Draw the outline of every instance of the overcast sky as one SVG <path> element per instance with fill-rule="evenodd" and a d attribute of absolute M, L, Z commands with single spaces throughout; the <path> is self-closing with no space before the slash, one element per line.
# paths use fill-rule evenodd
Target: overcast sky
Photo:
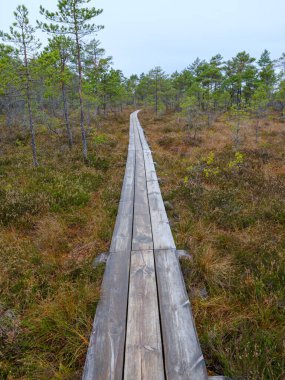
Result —
<path fill-rule="evenodd" d="M 285 0 L 170 0 L 95 0 L 90 3 L 105 11 L 96 19 L 96 23 L 105 25 L 105 29 L 99 33 L 98 38 L 102 41 L 102 45 L 106 50 L 108 55 L 112 55 L 115 67 L 123 70 L 125 75 L 144 72 L 156 66 L 160 66 L 168 73 L 186 68 L 196 57 L 208 59 L 219 52 L 227 59 L 231 58 L 239 51 L 246 50 L 257 58 L 266 47 L 271 53 L 273 58 L 278 58 L 285 50 Z M 0 0 L 0 29 L 6 30 L 13 21 L 13 12 L 18 4 L 25 4 L 30 12 L 30 18 L 33 23 L 39 17 L 38 12 L 40 4 L 50 10 L 55 10 L 57 0 Z"/>

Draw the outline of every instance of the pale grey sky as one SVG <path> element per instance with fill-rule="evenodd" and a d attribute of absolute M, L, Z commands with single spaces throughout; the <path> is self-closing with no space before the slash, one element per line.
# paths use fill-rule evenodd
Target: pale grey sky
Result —
<path fill-rule="evenodd" d="M 208 59 L 217 53 L 221 53 L 227 60 L 240 51 L 245 50 L 257 58 L 266 47 L 272 54 L 272 58 L 278 58 L 285 50 L 285 0 L 195 0 L 144 0 L 140 1 L 130 0 L 92 0 L 91 4 L 104 9 L 104 13 L 97 18 L 97 23 L 105 25 L 105 29 L 97 35 L 108 55 L 112 55 L 115 67 L 122 69 L 125 75 L 144 72 L 159 65 L 168 73 L 186 68 L 197 57 Z M 13 21 L 13 12 L 18 4 L 25 4 L 30 12 L 30 18 L 33 23 L 38 17 L 38 11 L 40 4 L 50 10 L 55 10 L 57 0 L 0 0 L 0 29 L 6 30 Z"/>

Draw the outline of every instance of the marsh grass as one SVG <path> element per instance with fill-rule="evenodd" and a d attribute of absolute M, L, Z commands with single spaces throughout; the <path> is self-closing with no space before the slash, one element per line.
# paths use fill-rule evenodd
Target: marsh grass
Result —
<path fill-rule="evenodd" d="M 285 301 L 284 293 L 285 273 L 285 206 L 284 125 L 273 118 L 261 127 L 259 145 L 255 143 L 254 124 L 244 124 L 240 131 L 242 144 L 237 152 L 234 146 L 232 132 L 221 116 L 212 127 L 200 131 L 195 141 L 189 141 L 184 120 L 171 113 L 157 117 L 149 112 L 143 112 L 140 117 L 156 159 L 164 200 L 170 201 L 173 206 L 168 212 L 177 246 L 191 251 L 192 260 L 182 260 L 182 268 L 209 374 L 227 375 L 234 379 L 284 379 Z M 63 133 L 55 135 L 47 131 L 44 125 L 38 128 L 37 134 L 40 168 L 36 170 L 31 167 L 29 139 L 16 129 L 10 136 L 1 140 L 0 173 L 0 297 L 0 379 L 80 379 L 95 311 L 99 298 L 104 265 L 92 270 L 92 261 L 97 254 L 108 250 L 113 230 L 122 183 L 127 149 L 129 112 L 100 119 L 89 131 L 89 161 L 86 166 L 82 163 L 79 131 L 75 130 L 75 146 L 70 152 Z"/>
<path fill-rule="evenodd" d="M 141 115 L 141 121 L 152 148 L 157 165 L 158 176 L 163 179 L 161 186 L 164 199 L 170 201 L 174 207 L 168 213 L 178 248 L 190 250 L 192 260 L 182 260 L 182 268 L 188 293 L 191 299 L 199 337 L 209 373 L 226 375 L 234 379 L 264 379 L 280 380 L 285 378 L 285 297 L 284 293 L 285 273 L 285 150 L 285 126 L 278 121 L 278 117 L 273 117 L 262 126 L 259 143 L 255 142 L 254 127 L 250 121 L 241 127 L 241 142 L 238 152 L 234 144 L 232 133 L 222 116 L 211 128 L 206 128 L 199 132 L 198 138 L 195 142 L 188 141 L 183 119 L 178 119 L 175 114 L 166 114 L 158 120 L 148 111 Z"/>
<path fill-rule="evenodd" d="M 0 379 L 80 379 L 83 367 L 96 306 L 100 298 L 100 287 L 105 266 L 92 269 L 92 260 L 100 253 L 108 250 L 114 226 L 127 153 L 129 112 L 120 115 L 118 123 L 113 115 L 100 120 L 100 129 L 93 124 L 89 133 L 89 161 L 86 166 L 82 161 L 79 131 L 75 130 L 75 145 L 71 151 L 66 145 L 64 135 L 51 135 L 43 125 L 37 131 L 37 137 L 40 167 L 36 170 L 31 167 L 29 139 L 17 130 L 10 138 L 5 138 L 5 126 L 1 124 L 2 134 L 0 165 L 0 299 Z"/>

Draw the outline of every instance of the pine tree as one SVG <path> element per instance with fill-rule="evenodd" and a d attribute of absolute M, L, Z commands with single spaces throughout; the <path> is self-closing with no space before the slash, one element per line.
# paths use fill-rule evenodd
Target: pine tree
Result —
<path fill-rule="evenodd" d="M 39 42 L 35 36 L 35 30 L 30 24 L 28 16 L 29 16 L 28 9 L 23 5 L 19 5 L 14 13 L 15 21 L 10 28 L 10 33 L 5 33 L 1 31 L 0 35 L 4 41 L 14 44 L 18 51 L 19 56 L 22 58 L 23 62 L 22 72 L 21 78 L 28 110 L 29 124 L 30 133 L 33 158 L 33 163 L 36 168 L 39 165 L 37 157 L 34 122 L 32 112 L 32 90 L 31 83 L 32 85 L 31 70 L 31 62 L 40 46 Z"/>
<path fill-rule="evenodd" d="M 18 86 L 17 75 L 17 68 L 19 63 L 15 56 L 16 53 L 13 47 L 5 44 L 0 44 L 0 105 L 3 110 L 5 110 L 6 116 L 6 125 L 10 135 L 11 132 L 12 116 L 13 105 L 15 105 L 15 95 L 17 91 Z"/>
<path fill-rule="evenodd" d="M 284 109 L 285 111 L 285 53 L 282 53 L 281 57 L 278 59 L 276 63 L 278 68 L 280 69 L 279 78 L 279 84 L 278 89 L 276 95 L 276 99 L 280 102 L 281 108 L 281 116 L 283 120 L 285 115 Z"/>
<path fill-rule="evenodd" d="M 84 76 L 86 79 L 84 86 L 85 92 L 89 95 L 89 99 L 94 101 L 97 105 L 97 111 L 100 112 L 100 106 L 104 105 L 103 106 L 104 112 L 106 112 L 107 103 L 107 99 L 105 95 L 105 83 L 107 80 L 107 74 L 110 70 L 110 66 L 112 63 L 112 56 L 105 56 L 105 49 L 100 46 L 100 41 L 93 39 L 85 47 L 83 60 L 84 64 Z"/>
<path fill-rule="evenodd" d="M 53 85 L 55 84 L 60 86 L 63 108 L 63 114 L 65 123 L 69 146 L 71 148 L 73 144 L 73 138 L 70 121 L 69 115 L 67 93 L 67 86 L 70 81 L 71 77 L 71 71 L 69 67 L 72 55 L 73 47 L 74 47 L 73 42 L 69 37 L 63 36 L 55 36 L 54 38 L 50 39 L 48 44 L 40 58 L 42 71 L 45 71 L 46 75 L 46 81 L 48 81 L 47 85 Z"/>
<path fill-rule="evenodd" d="M 150 79 L 150 87 L 154 101 L 155 110 L 156 114 L 158 114 L 159 104 L 161 100 L 161 96 L 163 91 L 166 87 L 166 79 L 167 77 L 162 68 L 157 66 L 153 69 L 149 71 L 148 75 Z"/>
<path fill-rule="evenodd" d="M 268 93 L 272 92 L 273 87 L 276 82 L 276 76 L 274 68 L 274 64 L 270 57 L 270 53 L 268 50 L 264 50 L 259 60 L 258 59 L 258 64 L 260 68 L 259 74 L 260 80 L 267 88 Z"/>
<path fill-rule="evenodd" d="M 227 62 L 225 69 L 226 73 L 226 77 L 225 84 L 231 94 L 232 104 L 236 104 L 240 105 L 244 101 L 248 103 L 252 95 L 257 84 L 257 70 L 253 63 L 255 62 L 255 58 L 252 57 L 244 51 L 239 53 L 231 60 Z"/>
<path fill-rule="evenodd" d="M 58 0 L 57 8 L 57 12 L 51 12 L 45 9 L 41 5 L 40 9 L 40 13 L 45 16 L 46 20 L 51 21 L 51 24 L 40 22 L 37 23 L 44 31 L 58 35 L 70 36 L 75 40 L 78 79 L 79 81 L 78 90 L 80 109 L 80 124 L 82 140 L 84 161 L 87 162 L 87 145 L 86 130 L 84 124 L 83 87 L 83 70 L 82 66 L 83 50 L 83 43 L 84 38 L 97 32 L 103 28 L 103 26 L 98 26 L 91 22 L 95 17 L 101 14 L 103 10 L 92 7 L 87 7 L 91 0 Z"/>
<path fill-rule="evenodd" d="M 139 81 L 139 79 L 137 75 L 133 74 L 127 79 L 126 83 L 126 87 L 129 98 L 129 103 L 135 106 L 136 106 L 137 100 L 137 89 Z"/>
<path fill-rule="evenodd" d="M 261 82 L 260 84 L 253 95 L 250 109 L 252 112 L 255 119 L 256 119 L 255 124 L 255 138 L 256 144 L 258 144 L 259 136 L 259 132 L 261 120 L 265 117 L 268 101 L 268 90 L 267 83 L 265 82 Z"/>

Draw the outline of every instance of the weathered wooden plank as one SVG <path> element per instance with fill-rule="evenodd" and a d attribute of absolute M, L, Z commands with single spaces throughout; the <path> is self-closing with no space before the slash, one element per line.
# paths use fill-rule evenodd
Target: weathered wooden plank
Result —
<path fill-rule="evenodd" d="M 135 181 L 135 166 L 136 156 L 134 150 L 128 152 L 125 175 L 123 183 L 119 207 L 112 239 L 110 250 L 111 252 L 122 251 L 131 251 L 132 234 L 133 214 L 134 191 Z"/>
<path fill-rule="evenodd" d="M 155 167 L 153 161 L 152 155 L 150 151 L 144 150 L 144 159 L 145 163 L 146 177 L 147 181 L 150 181 L 157 180 L 157 177 Z"/>
<path fill-rule="evenodd" d="M 150 217 L 148 211 L 143 210 L 145 211 L 140 211 L 140 213 L 137 212 L 139 208 L 141 210 L 141 205 L 136 206 L 136 204 L 135 203 L 135 208 L 133 228 L 132 250 L 151 249 L 153 249 L 152 231 L 151 228 Z"/>
<path fill-rule="evenodd" d="M 126 318 L 128 294 L 129 270 L 130 252 L 118 252 L 110 254 L 106 267 L 102 287 L 102 295 L 96 310 L 96 316 L 94 320 L 83 376 L 83 380 L 121 380 L 123 376 L 125 338 L 126 328 Z"/>
<path fill-rule="evenodd" d="M 125 251 L 131 251 L 132 236 L 133 214 L 133 201 L 129 201 L 127 202 L 120 202 L 119 207 L 119 211 L 117 217 L 113 234 L 110 248 L 110 252 Z"/>
<path fill-rule="evenodd" d="M 147 186 L 148 198 L 150 210 L 151 221 L 153 237 L 154 249 L 169 249 L 167 248 L 175 249 L 175 244 L 172 233 L 170 228 L 168 219 L 161 193 L 154 166 L 152 156 L 150 151 L 144 151 L 145 170 L 146 172 Z"/>
<path fill-rule="evenodd" d="M 151 232 L 150 218 L 148 213 L 140 213 L 142 214 L 136 216 L 136 213 L 135 216 L 135 222 L 133 226 L 133 235 L 132 248 L 133 250 L 148 249 L 153 249 L 152 233 Z"/>
<path fill-rule="evenodd" d="M 144 156 L 142 145 L 142 140 L 137 125 L 137 119 L 135 116 L 134 125 L 134 137 L 136 153 L 135 183 L 134 212 L 131 264 L 129 295 L 126 345 L 125 358 L 125 379 L 164 379 L 164 372 L 158 304 L 154 264 L 152 234 L 146 180 Z"/>
<path fill-rule="evenodd" d="M 131 150 L 132 151 L 129 151 L 126 165 L 125 174 L 122 187 L 120 200 L 123 201 L 133 201 L 134 193 L 134 186 L 135 166 L 135 151 Z"/>
<path fill-rule="evenodd" d="M 160 189 L 159 182 L 154 180 L 150 181 L 148 181 L 147 185 L 148 189 L 148 193 L 150 208 L 155 214 L 155 212 L 159 213 L 160 219 L 161 220 L 167 223 L 168 223 L 168 219 Z M 173 248 L 171 247 L 164 247 L 167 248 Z"/>
<path fill-rule="evenodd" d="M 171 230 L 168 222 L 166 222 L 164 217 L 164 213 L 163 213 L 159 211 L 152 211 L 151 209 L 151 221 L 152 225 L 153 239 L 154 249 L 168 249 L 166 248 L 176 249 L 175 244 Z"/>
<path fill-rule="evenodd" d="M 128 148 L 130 149 L 134 149 L 135 148 L 134 137 L 134 123 L 132 115 L 130 117 L 130 121 L 129 138 L 129 144 Z"/>
<path fill-rule="evenodd" d="M 148 187 L 148 194 L 154 202 L 154 203 L 150 206 L 154 208 L 154 210 L 164 211 L 166 216 L 165 207 L 160 190 L 159 182 L 158 180 L 156 181 L 148 181 L 147 185 Z"/>
<path fill-rule="evenodd" d="M 131 253 L 131 262 L 129 296 L 126 343 L 124 379 L 127 380 L 159 380 L 164 380 L 164 370 L 162 350 L 159 316 L 157 294 L 154 263 L 153 250 L 148 251 L 136 251 Z"/>
<path fill-rule="evenodd" d="M 136 151 L 142 151 L 142 147 L 140 138 L 139 134 L 138 129 L 134 124 L 134 135 L 135 147 Z"/>
<path fill-rule="evenodd" d="M 147 181 L 159 181 L 159 178 L 157 176 L 156 171 L 148 171 L 146 172 L 147 174 Z"/>
<path fill-rule="evenodd" d="M 134 130 L 132 118 L 130 124 L 130 142 L 125 174 L 115 227 L 114 230 L 110 250 L 110 254 L 107 262 L 102 285 L 102 295 L 96 310 L 96 315 L 94 321 L 85 364 L 83 376 L 83 380 L 121 380 L 123 376 L 127 310 L 129 279 L 130 257 L 132 238 L 133 210 L 134 194 L 135 159 Z"/>
<path fill-rule="evenodd" d="M 181 272 L 179 262 L 176 256 L 175 250 L 155 250 L 155 260 L 160 311 L 166 374 L 167 379 L 172 380 L 203 380 L 208 379 L 206 368 L 197 335 L 192 315 L 189 299 L 187 295 L 183 278 Z"/>
<path fill-rule="evenodd" d="M 146 250 L 153 249 L 153 243 L 148 199 L 146 181 L 145 165 L 144 160 L 144 155 L 142 150 L 141 141 L 138 131 L 137 127 L 135 125 L 135 136 L 136 156 L 135 179 L 134 213 L 133 229 L 132 250 Z"/>
<path fill-rule="evenodd" d="M 137 126 L 141 141 L 142 145 L 142 148 L 145 150 L 149 150 L 149 147 L 143 130 L 141 126 L 138 118 L 136 114 L 136 126 Z"/>
<path fill-rule="evenodd" d="M 148 181 L 147 183 L 151 220 L 154 246 L 154 249 L 169 249 L 167 248 L 175 249 L 175 244 L 172 233 L 170 228 L 168 219 L 160 191 L 158 181 Z"/>
<path fill-rule="evenodd" d="M 151 210 L 155 212 L 160 212 L 160 213 L 163 217 L 163 221 L 168 223 L 168 219 L 164 204 L 164 203 L 160 194 L 155 192 L 151 192 L 150 194 L 149 192 L 149 202 Z M 150 185 L 151 184 L 148 184 L 148 189 Z"/>

